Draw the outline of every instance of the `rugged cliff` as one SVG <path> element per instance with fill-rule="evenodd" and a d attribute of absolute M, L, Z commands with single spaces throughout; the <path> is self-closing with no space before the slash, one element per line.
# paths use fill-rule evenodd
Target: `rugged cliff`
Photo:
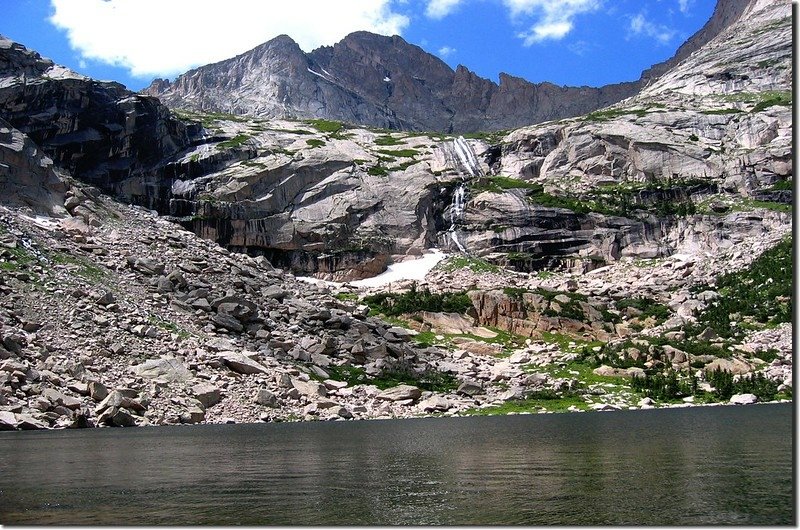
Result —
<path fill-rule="evenodd" d="M 189 71 L 171 82 L 160 78 L 144 91 L 174 108 L 268 118 L 319 118 L 391 129 L 452 132 L 507 129 L 541 121 L 579 115 L 623 99 L 638 92 L 639 82 L 623 83 L 600 88 L 584 87 L 559 87 L 548 83 L 534 84 L 501 73 L 499 84 L 480 78 L 461 65 L 454 71 L 441 60 L 397 36 L 388 37 L 357 31 L 331 47 L 322 47 L 306 55 L 288 36 L 281 36 L 237 57 Z"/>
<path fill-rule="evenodd" d="M 19 44 L 0 36 L 0 116 L 12 126 L 25 134 L 51 157 L 55 164 L 87 182 L 107 187 L 134 175 L 150 172 L 189 144 L 190 130 L 154 98 L 135 94 L 116 83 L 95 81 L 60 66 Z"/>

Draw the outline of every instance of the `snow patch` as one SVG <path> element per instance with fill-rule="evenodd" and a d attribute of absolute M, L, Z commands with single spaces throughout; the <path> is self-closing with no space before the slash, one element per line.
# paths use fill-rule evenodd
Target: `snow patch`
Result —
<path fill-rule="evenodd" d="M 374 277 L 350 282 L 349 285 L 356 287 L 378 287 L 386 285 L 393 282 L 404 280 L 423 280 L 428 272 L 447 256 L 439 249 L 433 249 L 420 258 L 401 262 L 389 265 L 386 271 Z"/>

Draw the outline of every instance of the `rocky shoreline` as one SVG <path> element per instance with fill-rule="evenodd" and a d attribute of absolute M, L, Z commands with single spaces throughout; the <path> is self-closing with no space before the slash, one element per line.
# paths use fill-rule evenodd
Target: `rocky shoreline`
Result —
<path fill-rule="evenodd" d="M 348 287 L 330 289 L 297 281 L 291 274 L 273 267 L 263 258 L 232 253 L 139 207 L 120 205 L 92 189 L 73 183 L 65 196 L 65 207 L 75 215 L 61 219 L 27 215 L 20 209 L 3 208 L 0 214 L 0 289 L 3 295 L 0 305 L 0 376 L 0 427 L 18 429 L 281 421 L 403 418 L 430 415 L 457 416 L 515 403 L 542 392 L 557 392 L 584 386 L 586 410 L 609 410 L 650 407 L 654 404 L 607 381 L 582 385 L 580 375 L 552 371 L 577 359 L 576 348 L 529 338 L 515 347 L 480 340 L 498 333 L 459 315 L 434 314 L 421 329 L 436 329 L 435 346 L 422 346 L 417 340 L 420 332 L 373 317 Z M 421 286 L 454 287 L 475 286 L 485 299 L 497 285 L 578 289 L 596 295 L 610 286 L 639 289 L 630 279 L 630 263 L 621 263 L 591 275 L 555 274 L 545 278 L 511 273 L 433 270 Z M 767 366 L 746 364 L 748 370 L 761 370 L 782 383 L 791 384 L 791 324 L 751 335 L 750 350 L 778 346 L 780 356 Z M 661 268 L 650 266 L 642 283 L 664 287 L 670 277 L 704 279 L 720 255 L 695 258 L 692 266 L 675 266 L 675 260 L 666 260 Z M 769 237 L 746 238 L 734 251 L 738 257 L 725 262 L 740 268 L 783 234 L 772 230 Z M 376 385 L 386 373 L 424 378 L 438 375 L 450 386 L 432 391 L 399 381 Z M 592 372 L 601 378 L 630 374 L 602 371 L 602 366 Z M 734 401 L 753 402 L 753 397 L 739 395 Z M 679 319 L 686 301 L 674 306 Z M 353 384 L 353 376 L 364 378 L 366 384 Z M 672 303 L 687 293 L 678 290 Z"/>

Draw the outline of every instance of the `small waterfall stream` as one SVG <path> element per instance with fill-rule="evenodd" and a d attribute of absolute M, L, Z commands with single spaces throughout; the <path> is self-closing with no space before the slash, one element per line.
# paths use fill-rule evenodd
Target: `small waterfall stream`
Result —
<path fill-rule="evenodd" d="M 462 135 L 452 142 L 444 145 L 445 155 L 454 168 L 460 173 L 461 182 L 455 190 L 453 196 L 450 208 L 450 226 L 448 230 L 449 237 L 460 251 L 466 253 L 467 249 L 459 238 L 458 227 L 462 220 L 466 206 L 466 198 L 469 180 L 484 175 L 474 152 Z"/>

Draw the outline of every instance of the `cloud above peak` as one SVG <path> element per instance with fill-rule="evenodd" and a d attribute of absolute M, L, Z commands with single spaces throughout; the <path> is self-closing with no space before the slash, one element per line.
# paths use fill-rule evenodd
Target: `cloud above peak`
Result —
<path fill-rule="evenodd" d="M 534 22 L 527 30 L 517 33 L 526 47 L 547 40 L 559 40 L 565 37 L 574 27 L 574 20 L 577 16 L 595 11 L 601 7 L 601 0 L 502 0 L 503 4 L 509 9 L 512 19 L 519 21 L 534 18 Z"/>
<path fill-rule="evenodd" d="M 53 11 L 50 22 L 66 33 L 71 47 L 85 60 L 93 60 L 127 68 L 133 76 L 173 76 L 195 66 L 225 59 L 241 53 L 281 34 L 289 34 L 305 52 L 324 45 L 334 44 L 353 31 L 364 30 L 386 35 L 401 34 L 409 23 L 409 18 L 393 10 L 390 0 L 297 0 L 291 2 L 265 2 L 257 0 L 123 0 L 51 0 Z"/>

